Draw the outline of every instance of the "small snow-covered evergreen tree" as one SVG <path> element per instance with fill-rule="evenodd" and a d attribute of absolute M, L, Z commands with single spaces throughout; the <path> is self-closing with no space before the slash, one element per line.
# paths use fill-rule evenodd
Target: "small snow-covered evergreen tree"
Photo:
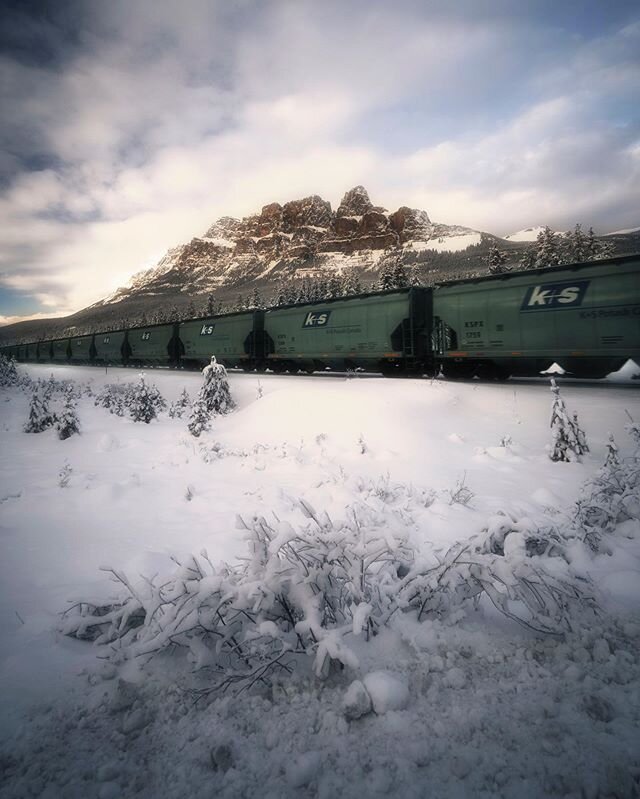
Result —
<path fill-rule="evenodd" d="M 30 403 L 29 416 L 23 430 L 28 433 L 39 433 L 52 426 L 55 422 L 55 416 L 50 412 L 48 404 L 48 397 L 43 387 L 43 383 L 40 382 L 34 387 Z"/>
<path fill-rule="evenodd" d="M 578 424 L 577 414 L 574 414 L 573 419 L 569 416 L 564 400 L 560 395 L 560 391 L 553 377 L 551 383 L 551 391 L 553 395 L 550 426 L 552 433 L 552 440 L 549 455 L 552 461 L 575 461 L 583 454 L 588 451 L 588 447 L 585 434 Z"/>
<path fill-rule="evenodd" d="M 0 355 L 0 387 L 12 386 L 17 384 L 19 379 L 16 367 L 16 361 L 12 358 L 10 359 L 4 356 Z"/>
<path fill-rule="evenodd" d="M 76 400 L 73 387 L 72 385 L 67 385 L 63 410 L 56 422 L 56 428 L 60 439 L 64 440 L 80 432 L 79 422 L 76 409 Z"/>
<path fill-rule="evenodd" d="M 150 423 L 152 419 L 157 418 L 158 412 L 166 407 L 166 402 L 155 385 L 148 385 L 144 375 L 140 373 L 139 381 L 133 388 L 129 401 L 129 412 L 134 422 L 139 422 Z"/>
<path fill-rule="evenodd" d="M 211 414 L 227 414 L 235 408 L 235 403 L 231 395 L 227 372 L 224 366 L 218 363 L 216 357 L 212 355 L 210 364 L 205 367 L 202 371 L 204 378 L 204 382 L 200 390 L 199 398 L 204 400 L 207 411 Z"/>
<path fill-rule="evenodd" d="M 187 408 L 191 406 L 191 400 L 185 388 L 183 390 L 179 398 L 174 402 L 172 402 L 169 408 L 168 415 L 172 418 L 182 418 Z"/>
<path fill-rule="evenodd" d="M 607 453 L 604 465 L 604 468 L 614 468 L 620 466 L 620 460 L 618 452 L 618 447 L 612 433 L 610 433 L 608 438 L 607 447 Z"/>
<path fill-rule="evenodd" d="M 210 420 L 211 416 L 206 406 L 206 401 L 202 396 L 198 396 L 192 406 L 191 413 L 189 418 L 188 427 L 189 431 L 194 437 L 198 437 L 204 432 L 210 428 Z"/>
<path fill-rule="evenodd" d="M 188 425 L 189 432 L 196 437 L 209 428 L 211 416 L 215 414 L 226 414 L 235 408 L 235 403 L 231 395 L 226 370 L 223 365 L 217 363 L 216 357 L 212 356 L 211 363 L 202 370 L 204 381 L 197 398 L 193 404 Z"/>

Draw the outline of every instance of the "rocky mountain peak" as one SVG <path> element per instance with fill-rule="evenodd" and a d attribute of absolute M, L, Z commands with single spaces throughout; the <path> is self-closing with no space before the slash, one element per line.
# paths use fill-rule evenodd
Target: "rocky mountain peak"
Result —
<path fill-rule="evenodd" d="M 324 200 L 319 195 L 313 195 L 308 197 L 286 203 L 283 209 L 283 217 L 284 229 L 287 233 L 300 227 L 308 226 L 326 228 L 331 224 L 332 218 L 332 211 L 330 203 Z"/>
<path fill-rule="evenodd" d="M 131 285 L 119 290 L 103 302 L 112 303 L 135 296 L 147 295 L 154 297 L 205 293 L 243 289 L 253 284 L 265 285 L 281 279 L 304 279 L 355 267 L 373 275 L 387 257 L 402 257 L 412 264 L 424 251 L 459 251 L 480 241 L 480 233 L 465 228 L 432 223 L 425 211 L 403 206 L 391 214 L 383 207 L 373 205 L 365 188 L 359 184 L 345 193 L 335 213 L 329 203 L 317 194 L 283 203 L 275 202 L 264 205 L 259 212 L 240 219 L 228 216 L 221 217 L 203 235 L 171 250 L 156 267 L 137 277 Z"/>
<path fill-rule="evenodd" d="M 336 214 L 338 217 L 357 216 L 362 216 L 369 211 L 373 209 L 373 204 L 372 204 L 367 191 L 363 186 L 358 185 L 345 193 Z"/>
<path fill-rule="evenodd" d="M 237 235 L 241 225 L 241 221 L 233 217 L 225 216 L 218 219 L 205 233 L 203 238 L 220 238 L 229 239 Z"/>

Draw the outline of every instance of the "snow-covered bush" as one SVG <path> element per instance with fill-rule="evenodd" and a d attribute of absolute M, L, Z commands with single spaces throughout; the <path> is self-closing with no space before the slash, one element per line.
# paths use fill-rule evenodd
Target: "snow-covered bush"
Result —
<path fill-rule="evenodd" d="M 182 418 L 187 408 L 191 407 L 191 400 L 185 388 L 183 388 L 181 395 L 176 401 L 172 402 L 169 408 L 168 414 L 170 418 Z"/>
<path fill-rule="evenodd" d="M 611 435 L 607 444 L 607 453 L 605 463 L 592 479 L 586 483 L 577 502 L 573 522 L 573 532 L 596 553 L 604 549 L 604 536 L 614 532 L 618 524 L 631 519 L 640 519 L 640 459 L 637 447 L 633 455 L 622 459 L 615 441 Z M 635 429 L 627 427 L 633 443 L 636 444 Z"/>
<path fill-rule="evenodd" d="M 138 383 L 134 385 L 132 391 L 127 395 L 128 409 L 130 415 L 134 422 L 143 422 L 149 424 L 153 419 L 157 418 L 158 413 L 166 407 L 166 402 L 155 385 L 148 385 L 145 378 L 144 374 L 140 374 Z"/>
<path fill-rule="evenodd" d="M 56 422 L 56 428 L 60 439 L 64 440 L 75 434 L 80 432 L 79 420 L 77 415 L 76 404 L 76 398 L 73 386 L 69 385 L 66 390 L 64 405 L 62 411 L 58 416 Z"/>
<path fill-rule="evenodd" d="M 573 418 L 570 417 L 555 380 L 551 378 L 551 391 L 553 395 L 550 426 L 552 434 L 552 442 L 549 449 L 549 456 L 552 461 L 574 461 L 579 459 L 581 455 L 589 451 L 584 431 L 579 426 L 577 414 L 573 413 Z"/>
<path fill-rule="evenodd" d="M 33 388 L 30 404 L 28 419 L 23 428 L 26 433 L 37 433 L 41 432 L 55 424 L 56 418 L 49 408 L 49 393 L 46 386 L 42 381 L 39 381 Z"/>
<path fill-rule="evenodd" d="M 640 423 L 636 422 L 628 411 L 626 412 L 630 422 L 625 425 L 625 429 L 635 446 L 638 451 L 636 456 L 640 456 Z"/>
<path fill-rule="evenodd" d="M 131 585 L 124 575 L 112 572 L 129 594 L 123 602 L 108 608 L 96 608 L 83 603 L 66 614 L 63 629 L 69 634 L 106 643 L 120 639 L 119 651 L 127 657 L 141 657 L 175 645 L 186 647 L 195 666 L 210 669 L 212 690 L 251 685 L 274 670 L 292 670 L 297 657 L 311 658 L 316 675 L 325 677 L 333 661 L 355 668 L 358 662 L 346 639 L 354 635 L 368 636 L 389 620 L 398 581 L 397 564 L 407 562 L 413 555 L 405 540 L 393 536 L 365 505 L 343 522 L 335 523 L 325 514 L 319 514 L 304 500 L 299 504 L 309 523 L 295 528 L 288 522 L 257 517 L 237 522 L 248 538 L 249 557 L 234 568 L 227 566 L 213 567 L 205 553 L 182 564 L 173 579 L 160 585 L 148 582 L 143 592 Z"/>
<path fill-rule="evenodd" d="M 317 513 L 306 501 L 298 503 L 307 521 L 295 527 L 290 522 L 263 517 L 239 518 L 239 527 L 247 536 L 248 556 L 233 565 L 214 565 L 205 552 L 181 562 L 175 575 L 134 585 L 122 572 L 110 571 L 125 593 L 119 601 L 102 607 L 80 602 L 64 614 L 63 632 L 105 645 L 105 655 L 117 661 L 150 658 L 162 651 L 184 649 L 194 669 L 206 672 L 204 693 L 247 688 L 267 681 L 276 673 L 288 673 L 307 664 L 319 678 L 328 676 L 333 664 L 357 670 L 356 639 L 367 640 L 405 611 L 416 615 L 419 620 L 434 616 L 455 621 L 466 604 L 487 597 L 502 614 L 537 632 L 557 635 L 571 629 L 575 619 L 594 605 L 587 583 L 571 576 L 567 562 L 554 556 L 561 552 L 527 538 L 507 519 L 507 530 L 498 542 L 495 530 L 452 548 L 432 567 L 418 560 L 404 532 L 393 532 L 387 513 L 364 503 L 348 508 L 344 521 L 335 522 L 325 513 Z"/>
<path fill-rule="evenodd" d="M 449 498 L 448 505 L 458 504 L 467 508 L 476 494 L 466 485 L 466 471 L 461 478 L 458 479 L 454 488 L 447 491 Z"/>
<path fill-rule="evenodd" d="M 64 488 L 68 486 L 72 476 L 73 470 L 69 463 L 65 462 L 58 475 L 58 484 L 60 488 Z"/>

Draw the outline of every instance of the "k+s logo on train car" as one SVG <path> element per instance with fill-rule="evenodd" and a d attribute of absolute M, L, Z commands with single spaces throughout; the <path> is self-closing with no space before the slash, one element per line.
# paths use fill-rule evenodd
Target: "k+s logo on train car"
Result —
<path fill-rule="evenodd" d="M 532 311 L 552 309 L 573 308 L 581 305 L 587 290 L 590 280 L 578 280 L 573 282 L 552 283 L 533 286 L 527 290 L 520 311 Z"/>
<path fill-rule="evenodd" d="M 331 311 L 323 311 L 319 312 L 315 312 L 308 312 L 303 321 L 303 328 L 315 328 L 327 326 Z"/>
<path fill-rule="evenodd" d="M 200 336 L 205 336 L 212 335 L 214 331 L 215 327 L 215 324 L 209 324 L 211 325 L 203 324 L 200 331 Z"/>

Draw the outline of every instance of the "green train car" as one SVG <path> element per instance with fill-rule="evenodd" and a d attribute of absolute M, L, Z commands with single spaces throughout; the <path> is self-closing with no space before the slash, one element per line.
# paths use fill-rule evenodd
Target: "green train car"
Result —
<path fill-rule="evenodd" d="M 77 336 L 70 339 L 70 362 L 76 364 L 88 364 L 92 362 L 94 353 L 94 347 L 93 343 L 94 335 L 86 335 L 84 336 Z"/>
<path fill-rule="evenodd" d="M 351 297 L 331 299 L 318 303 L 287 306 L 266 311 L 264 318 L 264 330 L 267 350 L 265 364 L 275 372 L 294 369 L 312 370 L 355 368 L 374 369 L 389 373 L 399 370 L 414 371 L 420 369 L 429 357 L 428 344 L 431 322 L 430 289 L 416 287 Z"/>
<path fill-rule="evenodd" d="M 49 360 L 55 363 L 66 363 L 69 361 L 70 353 L 70 343 L 68 338 L 58 339 L 52 341 L 50 347 Z"/>
<path fill-rule="evenodd" d="M 256 368 L 262 363 L 265 356 L 263 326 L 264 313 L 259 311 L 226 314 L 214 317 L 206 317 L 179 323 L 178 332 L 181 364 L 189 368 L 202 366 L 208 363 L 214 353 L 218 361 L 228 367 L 238 367 L 246 369 Z"/>
<path fill-rule="evenodd" d="M 111 331 L 103 333 L 96 333 L 94 337 L 93 346 L 94 353 L 92 362 L 99 365 L 118 364 L 123 362 L 126 340 L 126 331 Z"/>
<path fill-rule="evenodd" d="M 445 283 L 435 288 L 433 300 L 434 326 L 434 354 L 445 375 L 453 377 L 527 375 L 537 374 L 555 361 L 569 373 L 582 377 L 599 378 L 619 368 L 630 358 L 640 363 L 640 256 L 566 266 Z"/>
<path fill-rule="evenodd" d="M 125 363 L 132 365 L 161 365 L 165 364 L 176 365 L 178 361 L 178 352 L 176 342 L 176 326 L 172 324 L 161 324 L 131 329 L 126 332 L 126 342 L 123 352 L 123 359 Z"/>

